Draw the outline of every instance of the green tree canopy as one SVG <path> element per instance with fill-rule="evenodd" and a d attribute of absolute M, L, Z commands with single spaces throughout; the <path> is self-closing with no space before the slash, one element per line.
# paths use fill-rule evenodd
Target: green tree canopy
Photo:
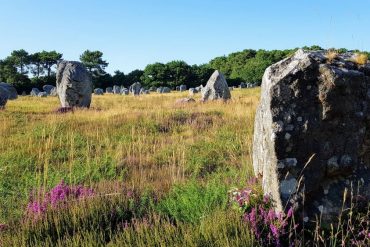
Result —
<path fill-rule="evenodd" d="M 108 63 L 104 60 L 103 59 L 103 53 L 100 51 L 93 51 L 87 50 L 80 56 L 80 60 L 86 67 L 93 76 L 97 76 L 99 74 L 105 74 L 105 69 L 108 65 Z"/>

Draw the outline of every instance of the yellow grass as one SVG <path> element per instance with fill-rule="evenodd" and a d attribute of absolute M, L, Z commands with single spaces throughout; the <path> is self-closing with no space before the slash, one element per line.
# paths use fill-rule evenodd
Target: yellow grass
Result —
<path fill-rule="evenodd" d="M 368 61 L 368 56 L 366 54 L 360 53 L 356 53 L 353 59 L 353 63 L 354 62 L 359 65 L 363 65 L 367 63 Z"/>

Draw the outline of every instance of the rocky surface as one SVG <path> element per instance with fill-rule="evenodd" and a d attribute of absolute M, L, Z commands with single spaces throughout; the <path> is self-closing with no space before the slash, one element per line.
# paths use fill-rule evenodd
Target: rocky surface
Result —
<path fill-rule="evenodd" d="M 368 201 L 370 196 L 370 65 L 358 65 L 353 62 L 353 54 L 347 54 L 341 55 L 330 61 L 326 57 L 324 51 L 314 52 L 306 52 L 299 49 L 294 55 L 267 68 L 263 77 L 261 92 L 261 101 L 256 113 L 253 149 L 253 162 L 255 174 L 262 177 L 264 192 L 274 198 L 278 210 L 286 210 L 291 207 L 306 221 L 314 221 L 316 215 L 322 215 L 323 222 L 334 222 L 342 207 L 344 190 L 359 187 L 359 193 Z"/>
<path fill-rule="evenodd" d="M 37 97 L 35 96 L 39 96 L 38 95 L 40 92 L 41 91 L 37 88 L 32 88 L 31 93 L 30 91 L 30 96 Z"/>
<path fill-rule="evenodd" d="M 179 91 L 182 92 L 186 91 L 187 90 L 187 86 L 185 85 L 180 85 L 179 87 Z"/>
<path fill-rule="evenodd" d="M 93 87 L 92 84 L 92 79 L 86 68 L 83 64 L 79 62 L 67 61 L 63 61 L 58 63 L 57 70 L 56 79 L 57 90 L 58 94 L 62 107 L 90 107 Z"/>
<path fill-rule="evenodd" d="M 51 94 L 55 87 L 51 85 L 44 85 L 43 87 L 44 93 L 45 91 L 48 95 L 52 95 Z"/>
<path fill-rule="evenodd" d="M 206 86 L 201 90 L 202 94 L 202 101 L 213 100 L 219 100 L 217 99 L 227 100 L 231 98 L 231 94 L 226 80 L 223 74 L 216 70 L 212 75 L 208 81 Z"/>
<path fill-rule="evenodd" d="M 121 87 L 116 85 L 114 85 L 112 91 L 113 94 L 120 94 L 121 92 Z"/>
<path fill-rule="evenodd" d="M 96 88 L 95 90 L 94 88 L 94 94 L 97 95 L 104 95 L 104 90 L 100 88 Z"/>
<path fill-rule="evenodd" d="M 9 93 L 4 87 L 0 87 L 0 110 L 3 109 L 4 109 L 9 97 Z"/>
<path fill-rule="evenodd" d="M 7 91 L 8 91 L 8 99 L 10 100 L 14 100 L 18 98 L 18 94 L 17 91 L 13 85 L 6 83 L 1 82 L 0 84 L 0 88 L 1 87 Z"/>
<path fill-rule="evenodd" d="M 198 93 L 198 90 L 194 88 L 189 88 L 189 95 L 192 96 L 197 93 Z"/>
<path fill-rule="evenodd" d="M 129 90 L 131 94 L 136 96 L 140 95 L 141 91 L 142 87 L 141 89 L 141 84 L 139 82 L 135 82 L 137 83 L 132 84 L 129 89 Z"/>
<path fill-rule="evenodd" d="M 38 95 L 38 97 L 47 97 L 48 95 L 48 93 L 46 92 L 40 92 Z"/>

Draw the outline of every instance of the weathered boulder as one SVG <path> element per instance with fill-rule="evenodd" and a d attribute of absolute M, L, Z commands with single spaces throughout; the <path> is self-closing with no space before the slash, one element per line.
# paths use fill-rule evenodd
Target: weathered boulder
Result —
<path fill-rule="evenodd" d="M 9 91 L 4 88 L 5 87 L 0 87 L 0 110 L 3 109 L 4 109 L 9 97 Z"/>
<path fill-rule="evenodd" d="M 17 91 L 13 85 L 6 83 L 1 82 L 0 85 L 3 89 L 7 90 L 9 94 L 8 95 L 8 100 L 13 100 L 18 98 L 18 94 Z"/>
<path fill-rule="evenodd" d="M 94 88 L 94 94 L 97 95 L 104 95 L 104 90 L 100 88 L 96 88 L 95 90 Z"/>
<path fill-rule="evenodd" d="M 161 93 L 170 93 L 171 91 L 172 90 L 168 87 L 162 87 L 161 89 Z"/>
<path fill-rule="evenodd" d="M 38 97 L 47 97 L 48 95 L 48 93 L 46 92 L 39 92 Z"/>
<path fill-rule="evenodd" d="M 189 95 L 192 96 L 197 93 L 198 93 L 198 90 L 195 88 L 189 88 Z"/>
<path fill-rule="evenodd" d="M 45 92 L 49 95 L 50 95 L 52 91 L 55 87 L 51 85 L 44 85 L 43 88 L 44 92 Z"/>
<path fill-rule="evenodd" d="M 111 87 L 107 87 L 106 89 L 106 93 L 113 93 L 113 88 Z"/>
<path fill-rule="evenodd" d="M 136 82 L 130 86 L 129 90 L 131 94 L 136 96 L 140 94 L 141 90 L 141 84 L 138 82 Z"/>
<path fill-rule="evenodd" d="M 157 88 L 155 87 L 151 87 L 150 86 L 149 91 L 154 92 L 156 92 Z"/>
<path fill-rule="evenodd" d="M 57 69 L 56 80 L 57 90 L 58 94 L 62 107 L 90 107 L 93 88 L 91 76 L 84 65 L 80 62 L 68 61 L 63 61 L 58 64 Z"/>
<path fill-rule="evenodd" d="M 321 215 L 323 222 L 334 222 L 341 210 L 345 188 L 357 190 L 358 184 L 360 194 L 370 200 L 370 71 L 364 66 L 353 63 L 349 57 L 339 55 L 335 60 L 327 60 L 324 51 L 314 52 L 306 52 L 299 49 L 293 56 L 283 60 L 267 68 L 263 77 L 261 92 L 261 100 L 257 111 L 255 120 L 253 148 L 253 162 L 255 175 L 262 176 L 262 180 L 264 192 L 272 197 L 278 210 L 286 210 L 292 207 L 305 221 L 315 220 L 315 215 Z"/>
<path fill-rule="evenodd" d="M 41 91 L 37 88 L 32 88 L 31 93 L 30 91 L 30 96 L 37 97 L 35 96 L 39 96 L 38 95 L 40 92 Z"/>
<path fill-rule="evenodd" d="M 202 101 L 212 100 L 216 100 L 218 99 L 227 100 L 231 98 L 231 96 L 230 91 L 226 80 L 223 74 L 216 70 L 212 75 L 208 81 L 206 86 L 202 89 Z"/>
<path fill-rule="evenodd" d="M 120 94 L 121 92 L 121 87 L 116 85 L 113 86 L 113 91 L 112 89 L 113 94 Z"/>
<path fill-rule="evenodd" d="M 121 91 L 121 95 L 129 95 L 129 89 L 125 88 L 122 88 Z"/>
<path fill-rule="evenodd" d="M 49 94 L 49 96 L 54 96 L 52 97 L 58 96 L 57 89 L 55 86 L 53 89 L 52 88 Z"/>
<path fill-rule="evenodd" d="M 182 92 L 186 91 L 187 90 L 187 86 L 185 85 L 180 85 L 179 87 L 179 91 Z"/>

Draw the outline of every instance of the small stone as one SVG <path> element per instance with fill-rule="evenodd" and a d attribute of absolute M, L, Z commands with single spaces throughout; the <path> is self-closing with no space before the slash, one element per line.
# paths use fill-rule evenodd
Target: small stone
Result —
<path fill-rule="evenodd" d="M 344 155 L 341 157 L 340 164 L 342 166 L 347 167 L 351 165 L 352 163 L 352 158 L 348 155 Z"/>
<path fill-rule="evenodd" d="M 285 135 L 285 139 L 288 140 L 290 140 L 291 136 L 291 134 L 287 133 Z"/>
<path fill-rule="evenodd" d="M 280 192 L 283 198 L 289 198 L 292 193 L 295 192 L 296 187 L 297 183 L 296 179 L 293 178 L 288 180 L 283 180 L 280 184 Z"/>
<path fill-rule="evenodd" d="M 290 125 L 288 125 L 285 127 L 285 131 L 293 131 L 294 129 L 294 125 L 288 124 Z"/>

